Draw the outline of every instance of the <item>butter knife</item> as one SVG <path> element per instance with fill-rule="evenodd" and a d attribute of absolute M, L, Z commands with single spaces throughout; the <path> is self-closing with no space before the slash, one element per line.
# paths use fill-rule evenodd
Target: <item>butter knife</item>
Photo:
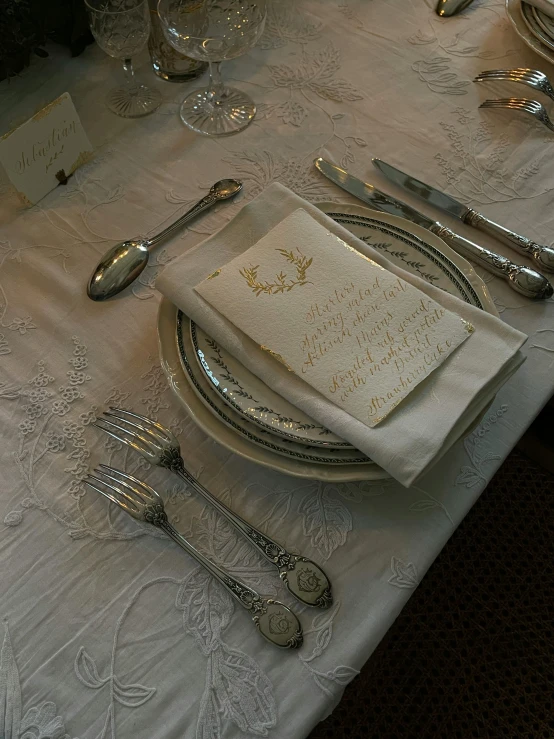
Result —
<path fill-rule="evenodd" d="M 526 297 L 534 299 L 547 299 L 553 295 L 554 290 L 548 280 L 541 274 L 531 268 L 513 263 L 505 257 L 482 247 L 468 240 L 406 204 L 384 193 L 373 186 L 350 175 L 343 169 L 322 158 L 318 158 L 313 161 L 317 169 L 329 179 L 343 189 L 376 209 L 405 218 L 427 229 L 452 245 L 457 251 L 483 267 L 493 274 L 507 281 L 512 288 Z"/>
<path fill-rule="evenodd" d="M 446 17 L 450 17 L 458 14 L 472 3 L 474 0 L 439 0 L 436 9 L 437 16 Z"/>
<path fill-rule="evenodd" d="M 452 197 L 386 163 L 374 157 L 373 163 L 388 179 L 420 197 L 430 204 L 458 218 L 463 222 L 480 230 L 496 238 L 524 256 L 531 258 L 540 269 L 549 272 L 554 272 L 554 248 L 541 245 L 514 232 L 509 230 L 487 218 L 483 215 L 457 201 Z"/>

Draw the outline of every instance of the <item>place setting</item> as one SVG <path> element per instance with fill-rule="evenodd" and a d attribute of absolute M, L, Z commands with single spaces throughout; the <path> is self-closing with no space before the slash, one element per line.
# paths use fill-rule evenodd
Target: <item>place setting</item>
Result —
<path fill-rule="evenodd" d="M 532 301 L 552 297 L 551 283 L 540 272 L 485 249 L 320 157 L 313 164 L 319 173 L 376 210 L 362 205 L 311 204 L 276 182 L 247 204 L 219 231 L 168 265 L 156 283 L 162 296 L 157 324 L 161 364 L 175 399 L 201 429 L 219 443 L 246 459 L 294 477 L 336 482 L 396 480 L 406 487 L 417 483 L 449 449 L 477 425 L 498 392 L 522 364 L 525 335 L 502 322 L 484 282 L 459 252 L 507 281 L 512 289 Z M 292 555 L 217 499 L 185 467 L 177 438 L 158 422 L 126 409 L 110 408 L 94 425 L 154 464 L 176 473 L 247 538 L 277 569 L 289 592 L 305 604 L 327 608 L 332 602 L 330 581 L 319 565 L 300 555 Z M 140 478 L 102 464 L 84 479 L 87 485 L 138 520 L 158 527 L 214 576 L 249 611 L 261 635 L 278 647 L 299 648 L 303 642 L 300 618 L 281 601 L 268 600 L 204 556 L 169 523 L 162 496 Z M 94 302 L 109 300 L 131 285 L 147 263 L 149 250 L 218 201 L 228 200 L 243 189 L 240 180 L 228 179 L 214 184 L 207 195 L 156 237 L 126 241 L 112 248 L 92 274 L 86 291 Z M 396 184 L 478 228 L 486 230 L 548 272 L 553 270 L 552 250 L 516 235 L 457 201 L 376 158 L 373 166 Z"/>
<path fill-rule="evenodd" d="M 197 274 L 196 260 L 188 255 L 166 270 L 159 283 L 165 297 L 160 306 L 158 328 L 162 364 L 175 395 L 204 431 L 233 451 L 275 469 L 301 477 L 340 481 L 385 479 L 392 474 L 382 463 L 380 433 L 375 433 L 377 452 L 365 440 L 368 420 L 352 419 L 352 431 L 342 432 L 351 415 L 335 409 L 337 396 L 307 398 L 304 383 L 292 384 L 296 372 L 287 365 L 286 390 L 277 392 L 275 382 L 283 371 L 276 360 L 282 353 L 268 348 L 269 357 L 251 347 L 248 353 L 241 343 L 252 336 L 220 320 L 219 313 L 227 314 L 227 306 L 210 311 L 194 292 L 181 287 L 182 294 L 176 294 L 172 277 L 183 261 L 188 274 Z M 361 248 L 415 277 L 417 285 L 429 283 L 433 295 L 447 294 L 494 317 L 498 314 L 486 287 L 469 263 L 444 243 L 442 236 L 481 266 L 506 280 L 515 291 L 534 300 L 552 296 L 552 287 L 544 275 L 471 242 L 394 198 L 359 180 L 324 159 L 316 159 L 315 167 L 345 190 L 379 208 L 379 213 L 362 206 L 340 206 L 333 203 L 320 203 L 315 207 L 274 185 L 243 212 L 248 213 L 260 202 L 279 213 L 273 201 L 287 201 L 307 210 L 316 221 L 327 224 Z M 218 200 L 235 195 L 243 186 L 236 180 L 215 184 L 204 199 L 147 244 L 131 241 L 115 246 L 94 271 L 88 286 L 89 297 L 97 301 L 109 298 L 131 284 L 146 263 L 148 250 Z M 412 192 L 430 194 L 429 201 L 479 228 L 487 229 L 546 271 L 552 271 L 552 250 L 519 236 L 379 160 L 374 160 L 375 167 Z M 293 230 L 275 249 L 282 254 L 276 283 L 258 277 L 258 267 L 247 274 L 256 299 L 252 312 L 273 294 L 284 307 L 287 330 L 291 330 L 288 316 L 308 311 L 308 303 L 287 310 L 284 299 L 297 287 L 309 283 L 306 264 L 312 258 L 285 248 L 297 239 Z M 438 438 L 432 454 L 443 453 L 475 424 L 495 393 L 487 395 L 477 404 L 470 393 L 472 413 L 460 408 L 460 420 L 450 412 L 445 436 Z M 349 326 L 352 357 L 345 359 L 344 337 L 340 342 L 340 360 L 336 371 L 359 359 L 365 340 Z M 240 229 L 253 230 L 240 213 L 223 231 L 231 233 L 231 243 L 240 239 Z M 259 335 L 258 348 L 272 345 L 271 338 Z M 196 249 L 203 258 L 210 249 L 210 240 Z M 503 383 L 491 376 L 486 379 L 496 389 Z M 287 264 L 296 270 L 296 280 L 288 277 Z M 264 316 L 272 326 L 279 314 Z M 230 293 L 242 286 L 240 280 L 236 286 L 226 286 Z M 386 373 L 392 364 L 381 356 Z M 356 381 L 368 383 L 363 371 Z M 322 393 L 321 380 L 314 389 Z M 328 293 L 338 288 L 328 284 Z M 240 352 L 235 348 L 240 336 Z M 340 264 L 333 270 L 342 273 Z"/>
<path fill-rule="evenodd" d="M 0 352 L 6 376 L 0 383 L 9 489 L 4 525 L 14 574 L 6 588 L 24 638 L 60 620 L 64 644 L 53 627 L 54 667 L 106 702 L 102 719 L 87 724 L 97 736 L 125 736 L 125 722 L 172 712 L 167 735 L 303 737 L 335 704 L 401 611 L 438 554 L 553 391 L 551 379 L 554 248 L 546 234 L 550 178 L 535 136 L 514 143 L 503 134 L 504 111 L 520 113 L 546 137 L 554 128 L 552 71 L 520 66 L 511 52 L 474 47 L 464 32 L 499 10 L 470 0 L 439 0 L 394 23 L 379 5 L 347 2 L 315 10 L 314 4 L 196 0 L 84 0 L 70 38 L 89 48 L 73 69 L 48 46 L 60 28 L 43 39 L 53 57 L 8 81 L 35 96 L 25 115 L 0 137 L 0 161 L 10 182 L 5 192 L 15 215 L 0 238 Z M 56 707 L 29 707 L 20 699 L 26 662 L 14 658 L 7 623 L 7 614 L 0 657 L 0 705 L 14 706 L 13 739 L 35 730 L 45 739 L 81 734 L 89 716 L 64 731 Z M 526 45 L 554 63 L 554 0 L 507 0 L 501 11 Z M 21 601 L 50 611 L 29 615 L 14 593 L 33 578 Z M 50 69 L 63 70 L 63 81 L 49 86 Z M 57 90 L 48 103 L 36 104 L 41 90 Z M 499 83 L 515 97 L 491 97 Z M 172 610 L 184 632 L 173 633 Z M 24 561 L 33 532 L 33 558 Z M 171 697 L 154 687 L 153 673 Z M 165 672 L 165 660 L 183 664 Z M 67 691 L 78 707 L 83 697 Z M 152 712 L 138 712 L 151 699 Z"/>

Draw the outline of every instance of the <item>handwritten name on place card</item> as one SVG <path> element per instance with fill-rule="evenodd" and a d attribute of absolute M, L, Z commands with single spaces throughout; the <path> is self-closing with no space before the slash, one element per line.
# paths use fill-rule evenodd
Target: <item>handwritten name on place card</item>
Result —
<path fill-rule="evenodd" d="M 85 133 L 69 94 L 65 93 L 59 97 L 23 124 L 0 138 L 0 160 L 23 202 L 27 205 L 35 204 L 64 179 L 74 172 L 77 167 L 89 160 L 92 155 L 92 147 Z"/>
<path fill-rule="evenodd" d="M 471 329 L 460 317 L 444 308 L 421 291 L 362 255 L 319 224 L 300 208 L 279 224 L 256 244 L 194 289 L 237 326 L 284 363 L 314 388 L 368 426 L 376 425 L 467 338 Z"/>

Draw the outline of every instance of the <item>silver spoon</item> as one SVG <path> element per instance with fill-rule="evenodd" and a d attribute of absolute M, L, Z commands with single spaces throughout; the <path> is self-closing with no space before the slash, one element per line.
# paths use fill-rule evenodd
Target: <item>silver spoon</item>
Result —
<path fill-rule="evenodd" d="M 157 235 L 147 239 L 133 239 L 119 243 L 110 249 L 104 256 L 95 269 L 88 283 L 87 292 L 89 298 L 95 301 L 102 301 L 112 297 L 126 288 L 139 276 L 148 263 L 149 250 L 155 247 L 163 240 L 187 222 L 216 203 L 234 196 L 242 189 L 242 183 L 233 179 L 225 179 L 217 182 L 212 186 L 208 194 L 177 220 Z"/>

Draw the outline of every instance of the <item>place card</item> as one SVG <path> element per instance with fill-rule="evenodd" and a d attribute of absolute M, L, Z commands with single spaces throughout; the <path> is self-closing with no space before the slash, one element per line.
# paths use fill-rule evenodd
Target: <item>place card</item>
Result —
<path fill-rule="evenodd" d="M 92 147 L 86 135 L 69 94 L 64 93 L 24 123 L 0 138 L 0 161 L 23 203 L 28 206 L 35 204 L 49 192 L 61 183 L 65 183 L 70 175 L 80 166 L 90 159 L 93 153 Z"/>
<path fill-rule="evenodd" d="M 441 365 L 474 329 L 455 313 L 448 311 L 421 291 L 358 252 L 318 223 L 304 210 L 298 209 L 272 229 L 252 247 L 223 266 L 194 288 L 200 295 L 257 343 L 327 398 L 370 427 L 375 426 L 423 380 Z"/>

